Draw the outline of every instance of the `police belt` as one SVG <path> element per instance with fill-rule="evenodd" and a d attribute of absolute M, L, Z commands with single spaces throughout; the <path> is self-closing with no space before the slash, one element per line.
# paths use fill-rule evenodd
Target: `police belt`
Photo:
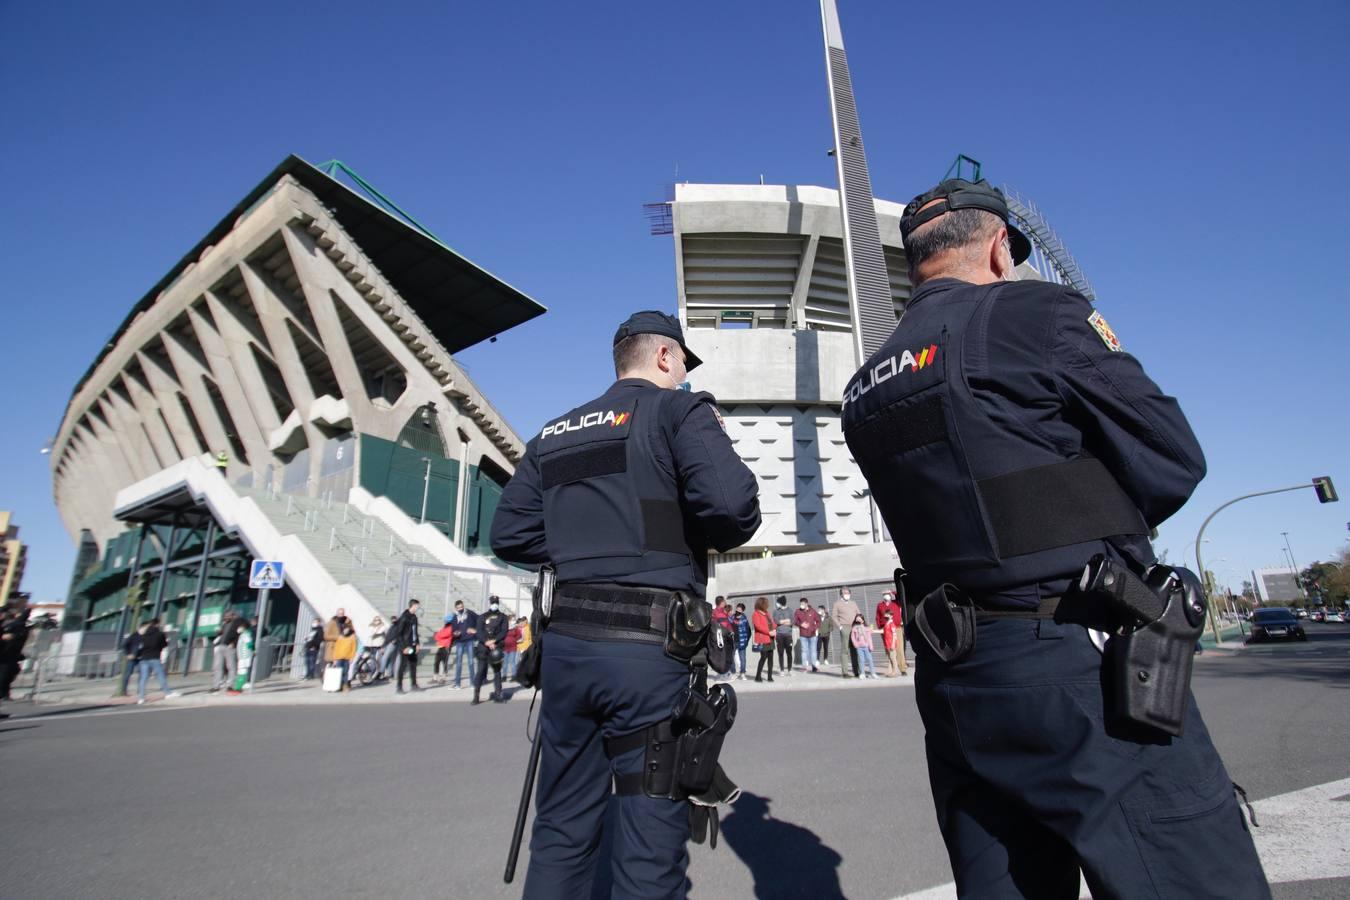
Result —
<path fill-rule="evenodd" d="M 994 606 L 977 598 L 972 598 L 971 604 L 975 610 L 976 623 L 1008 619 L 1055 619 L 1060 613 L 1061 602 L 1066 599 L 1058 595 L 1041 599 L 1037 607 L 1015 608 L 1004 606 Z M 903 613 L 906 623 L 914 621 L 914 605 L 906 601 L 903 607 Z"/>
<path fill-rule="evenodd" d="M 549 624 L 550 630 L 573 637 L 604 640 L 624 640 L 661 645 L 665 643 L 667 613 L 674 591 L 612 585 L 563 585 L 556 589 Z"/>

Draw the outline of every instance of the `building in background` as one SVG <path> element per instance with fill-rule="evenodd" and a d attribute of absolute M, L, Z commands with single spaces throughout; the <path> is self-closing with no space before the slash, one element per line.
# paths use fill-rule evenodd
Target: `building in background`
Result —
<path fill-rule="evenodd" d="M 1286 566 L 1252 570 L 1252 582 L 1256 589 L 1258 601 L 1262 605 L 1287 605 L 1303 600 L 1304 596 L 1297 579 L 1297 572 L 1292 568 Z"/>
<path fill-rule="evenodd" d="M 278 634 L 345 603 L 362 633 L 376 612 L 391 620 L 401 589 L 402 564 L 412 561 L 500 568 L 488 558 L 487 534 L 500 492 L 523 452 L 523 442 L 454 359 L 454 354 L 545 312 L 535 301 L 452 250 L 336 160 L 323 171 L 291 155 L 247 193 L 131 310 L 75 387 L 50 453 L 55 502 L 69 531 L 81 544 L 65 619 L 69 632 L 120 636 L 137 619 L 154 613 L 193 641 L 208 637 L 226 607 L 252 614 L 255 595 L 246 585 L 249 560 L 259 556 L 286 562 L 287 587 L 273 593 L 270 620 Z M 337 179 L 340 171 L 357 183 L 358 192 Z"/>
<path fill-rule="evenodd" d="M 21 584 L 26 562 L 26 547 L 18 537 L 19 527 L 12 522 L 12 513 L 8 511 L 0 511 L 0 606 L 21 599 Z"/>

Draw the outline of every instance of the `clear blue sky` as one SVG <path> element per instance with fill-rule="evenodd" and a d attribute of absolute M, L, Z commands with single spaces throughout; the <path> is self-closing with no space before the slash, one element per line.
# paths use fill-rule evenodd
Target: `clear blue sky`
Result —
<path fill-rule="evenodd" d="M 12 508 L 31 548 L 26 587 L 41 601 L 63 596 L 74 551 L 55 511 L 45 455 L 74 384 L 137 299 L 286 154 L 345 160 L 461 252 L 551 307 L 548 315 L 460 356 L 476 380 L 522 434 L 609 382 L 608 345 L 615 325 L 633 308 L 675 308 L 671 239 L 648 236 L 640 204 L 662 199 L 672 179 L 835 185 L 818 7 L 814 0 L 529 3 L 0 3 L 0 158 L 5 178 L 0 224 L 4 314 L 4 439 L 0 444 L 0 508 Z M 950 4 L 839 0 L 876 195 L 901 202 L 937 181 L 958 152 L 981 159 L 991 180 L 1013 184 L 1040 205 L 1082 264 L 1114 329 L 1165 389 L 1179 396 L 1207 451 L 1211 473 L 1158 541 L 1176 560 L 1208 511 L 1236 494 L 1332 474 L 1349 493 L 1347 396 L 1347 115 L 1349 7 L 1343 2 Z M 1250 567 L 1282 564 L 1282 532 L 1287 530 L 1300 566 L 1347 546 L 1350 502 L 1320 507 L 1310 491 L 1239 504 L 1210 526 L 1212 568 L 1235 585 Z"/>

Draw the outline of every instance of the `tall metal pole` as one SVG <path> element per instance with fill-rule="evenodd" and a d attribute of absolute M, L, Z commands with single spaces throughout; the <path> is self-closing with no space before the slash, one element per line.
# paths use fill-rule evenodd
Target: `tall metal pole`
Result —
<path fill-rule="evenodd" d="M 432 459 L 425 457 L 421 458 L 426 464 L 424 476 L 424 490 L 421 508 L 420 523 L 425 523 L 429 492 L 429 479 Z"/>
<path fill-rule="evenodd" d="M 160 579 L 156 589 L 156 599 L 153 607 L 152 618 L 157 619 L 161 616 L 167 582 L 167 577 L 173 553 L 174 543 L 178 530 L 178 520 L 176 516 L 172 522 L 168 538 L 164 548 L 162 563 L 160 570 Z"/>
<path fill-rule="evenodd" d="M 1201 553 L 1204 532 L 1209 523 L 1218 513 L 1239 501 L 1255 497 L 1316 487 L 1312 482 L 1293 486 L 1245 494 L 1228 501 L 1216 508 L 1203 522 L 1195 540 L 1195 546 L 1198 574 L 1203 578 L 1204 569 Z M 1213 607 L 1211 602 L 1209 611 L 1211 628 L 1217 645 L 1222 643 L 1213 612 Z"/>
<path fill-rule="evenodd" d="M 256 621 L 254 629 L 254 638 L 253 660 L 250 667 L 249 684 L 251 690 L 256 683 L 257 673 L 259 666 L 262 638 L 262 634 L 266 619 L 268 602 L 270 590 L 266 588 L 260 588 L 256 608 Z"/>
<path fill-rule="evenodd" d="M 204 552 L 200 563 L 195 591 L 183 671 L 184 676 L 189 675 L 193 654 L 195 638 L 199 625 L 199 619 L 211 554 L 213 550 L 216 531 L 214 518 L 208 518 L 204 547 Z"/>
<path fill-rule="evenodd" d="M 1301 582 L 1299 575 L 1299 569 L 1296 563 L 1287 532 L 1281 532 L 1284 539 L 1285 545 L 1289 555 L 1289 559 L 1294 571 L 1294 575 L 1296 586 L 1299 590 L 1301 596 L 1306 600 L 1308 596 Z"/>

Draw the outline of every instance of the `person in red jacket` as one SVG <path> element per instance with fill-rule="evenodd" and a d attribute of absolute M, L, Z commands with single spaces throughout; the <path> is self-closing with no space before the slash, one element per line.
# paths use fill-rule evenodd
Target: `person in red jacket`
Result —
<path fill-rule="evenodd" d="M 758 683 L 763 681 L 762 674 L 767 661 L 768 671 L 768 681 L 773 683 L 773 656 L 775 625 L 770 615 L 768 598 L 761 596 L 755 601 L 755 608 L 752 618 L 753 644 L 760 656 L 755 679 Z"/>
<path fill-rule="evenodd" d="M 453 641 L 454 633 L 453 625 L 447 620 L 441 629 L 434 633 L 433 638 L 437 648 L 434 659 L 433 676 L 433 682 L 443 682 L 448 680 L 450 649 Z"/>
<path fill-rule="evenodd" d="M 897 601 L 895 591 L 885 591 L 882 596 L 882 601 L 877 605 L 875 622 L 877 627 L 884 628 L 888 614 L 894 619 L 896 640 L 895 645 L 895 652 L 899 674 L 907 676 L 907 665 L 904 647 L 904 622 L 903 607 Z M 889 658 L 890 645 L 886 645 Z"/>
<path fill-rule="evenodd" d="M 903 636 L 902 627 L 896 616 L 888 611 L 882 621 L 882 628 L 883 642 L 888 661 L 887 677 L 908 676 L 907 666 L 903 646 Z"/>

